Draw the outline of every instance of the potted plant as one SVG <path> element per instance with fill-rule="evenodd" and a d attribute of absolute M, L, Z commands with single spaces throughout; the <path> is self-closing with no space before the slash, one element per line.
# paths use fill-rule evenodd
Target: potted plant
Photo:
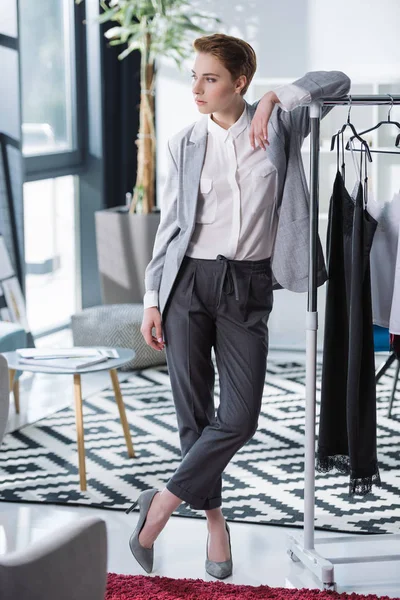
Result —
<path fill-rule="evenodd" d="M 160 218 L 160 212 L 154 212 L 154 181 L 155 161 L 154 94 L 156 74 L 155 63 L 158 57 L 172 57 L 181 72 L 183 62 L 191 56 L 190 36 L 208 33 L 191 19 L 210 19 L 220 23 L 220 19 L 193 11 L 189 0 L 99 0 L 103 10 L 98 19 L 101 23 L 112 21 L 116 24 L 105 32 L 110 45 L 121 45 L 126 46 L 117 58 L 121 60 L 137 49 L 141 54 L 140 81 L 141 96 L 140 107 L 140 127 L 135 143 L 138 149 L 137 175 L 133 193 L 127 192 L 129 203 L 120 207 L 99 211 L 95 213 L 97 250 L 103 300 L 105 304 L 132 302 L 142 302 L 144 291 L 144 272 L 151 259 L 154 241 Z"/>

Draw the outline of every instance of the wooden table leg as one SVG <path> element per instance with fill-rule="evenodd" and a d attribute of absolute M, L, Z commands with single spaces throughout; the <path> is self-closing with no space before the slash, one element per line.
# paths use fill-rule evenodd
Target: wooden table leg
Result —
<path fill-rule="evenodd" d="M 74 387 L 75 409 L 78 453 L 79 465 L 80 487 L 81 491 L 86 491 L 87 487 L 85 459 L 84 437 L 83 418 L 82 401 L 81 378 L 80 374 L 74 374 Z"/>
<path fill-rule="evenodd" d="M 19 392 L 19 380 L 17 379 L 15 379 L 13 383 L 13 388 L 14 400 L 16 412 L 18 415 L 20 412 L 20 402 L 19 397 L 20 399 Z"/>
<path fill-rule="evenodd" d="M 15 380 L 16 369 L 9 369 L 9 391 L 14 393 L 14 397 L 15 409 L 17 414 L 21 413 L 20 412 L 19 393 L 19 384 L 18 380 Z"/>
<path fill-rule="evenodd" d="M 120 417 L 121 422 L 123 429 L 124 434 L 129 457 L 135 457 L 135 455 L 130 433 L 129 426 L 126 416 L 125 408 L 122 396 L 120 389 L 117 371 L 116 369 L 111 369 L 110 374 L 113 386 L 116 401 L 118 406 Z"/>

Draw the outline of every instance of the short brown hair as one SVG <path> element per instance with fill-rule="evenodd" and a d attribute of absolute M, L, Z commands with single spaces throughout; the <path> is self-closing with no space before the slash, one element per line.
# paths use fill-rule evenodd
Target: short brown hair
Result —
<path fill-rule="evenodd" d="M 193 45 L 194 49 L 198 52 L 208 53 L 216 57 L 231 74 L 233 82 L 241 75 L 245 75 L 247 79 L 246 84 L 241 91 L 242 96 L 246 93 L 257 67 L 256 55 L 254 50 L 250 44 L 239 38 L 220 33 L 217 33 L 200 37 L 194 40 Z"/>

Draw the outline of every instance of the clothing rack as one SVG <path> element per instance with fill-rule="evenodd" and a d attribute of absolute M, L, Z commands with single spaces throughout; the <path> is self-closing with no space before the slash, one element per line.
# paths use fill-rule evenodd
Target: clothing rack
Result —
<path fill-rule="evenodd" d="M 336 590 L 334 574 L 334 564 L 366 563 L 400 560 L 400 554 L 375 554 L 356 556 L 349 556 L 347 551 L 345 557 L 325 558 L 315 548 L 315 543 L 327 545 L 345 541 L 346 543 L 355 542 L 372 544 L 376 541 L 385 541 L 400 540 L 400 535 L 394 534 L 331 537 L 314 539 L 315 502 L 315 435 L 316 413 L 316 367 L 318 322 L 317 301 L 317 250 L 318 228 L 320 124 L 322 106 L 354 105 L 400 105 L 400 95 L 356 95 L 340 98 L 326 97 L 310 104 L 311 140 L 310 167 L 310 221 L 309 244 L 309 272 L 308 297 L 306 319 L 306 403 L 305 426 L 304 517 L 303 537 L 300 541 L 294 536 L 288 536 L 287 545 L 288 553 L 295 562 L 299 561 L 316 576 L 325 589 Z"/>

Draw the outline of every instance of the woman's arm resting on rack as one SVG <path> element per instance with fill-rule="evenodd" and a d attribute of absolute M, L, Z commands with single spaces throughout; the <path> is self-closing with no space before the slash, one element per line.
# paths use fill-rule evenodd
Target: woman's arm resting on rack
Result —
<path fill-rule="evenodd" d="M 280 86 L 268 92 L 258 101 L 253 105 L 257 107 L 251 123 L 250 131 L 249 135 L 252 148 L 254 149 L 257 142 L 265 151 L 265 144 L 269 145 L 268 136 L 268 123 L 276 103 L 285 110 L 289 111 L 305 102 L 310 102 L 310 97 L 309 93 L 294 84 L 289 84 Z"/>
<path fill-rule="evenodd" d="M 265 149 L 265 145 L 269 145 L 268 136 L 268 123 L 275 105 L 280 101 L 277 95 L 272 91 L 265 94 L 258 102 L 256 111 L 252 119 L 249 134 L 251 146 L 254 150 L 257 143 L 264 151 Z"/>
<path fill-rule="evenodd" d="M 343 97 L 349 94 L 351 83 L 350 78 L 344 73 L 340 71 L 317 71 L 307 73 L 293 84 L 308 91 L 309 99 L 306 103 L 296 107 L 287 114 L 283 113 L 283 117 L 290 128 L 298 132 L 305 138 L 310 132 L 309 104 L 324 97 Z M 332 110 L 333 106 L 322 106 L 321 118 L 323 118 Z"/>
<path fill-rule="evenodd" d="M 255 103 L 256 111 L 252 121 L 252 128 L 254 121 L 255 137 L 262 137 L 275 104 L 282 108 L 282 119 L 286 126 L 300 133 L 305 137 L 309 134 L 310 129 L 309 110 L 308 105 L 313 102 L 323 97 L 343 97 L 349 93 L 351 82 L 350 78 L 344 73 L 340 71 L 314 71 L 307 73 L 301 78 L 290 84 L 277 87 L 263 96 L 260 100 Z M 322 119 L 333 107 L 322 107 Z M 279 102 L 273 101 L 274 95 L 278 98 Z M 250 142 L 253 139 L 250 134 Z"/>

